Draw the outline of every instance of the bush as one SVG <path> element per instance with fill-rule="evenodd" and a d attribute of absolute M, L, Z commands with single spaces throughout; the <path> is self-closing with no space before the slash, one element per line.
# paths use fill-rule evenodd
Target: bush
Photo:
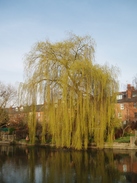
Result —
<path fill-rule="evenodd" d="M 8 129 L 9 135 L 12 135 L 15 130 L 14 128 L 10 128 Z"/>

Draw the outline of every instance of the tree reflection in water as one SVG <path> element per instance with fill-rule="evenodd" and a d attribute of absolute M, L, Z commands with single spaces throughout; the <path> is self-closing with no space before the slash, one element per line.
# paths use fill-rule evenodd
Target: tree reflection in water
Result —
<path fill-rule="evenodd" d="M 108 150 L 99 150 L 79 151 L 75 151 L 64 149 L 58 149 L 43 147 L 30 147 L 8 146 L 0 146 L 0 183 L 12 183 L 10 182 L 18 183 L 78 183 L 86 183 L 90 182 L 95 183 L 133 183 L 137 182 L 137 159 L 135 151 L 124 152 Z"/>

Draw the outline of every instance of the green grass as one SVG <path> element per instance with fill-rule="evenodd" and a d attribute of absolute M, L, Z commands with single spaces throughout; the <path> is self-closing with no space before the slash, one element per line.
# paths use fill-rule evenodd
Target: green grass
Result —
<path fill-rule="evenodd" d="M 126 136 L 119 138 L 114 141 L 114 142 L 123 143 L 129 143 L 130 141 L 130 136 Z"/>

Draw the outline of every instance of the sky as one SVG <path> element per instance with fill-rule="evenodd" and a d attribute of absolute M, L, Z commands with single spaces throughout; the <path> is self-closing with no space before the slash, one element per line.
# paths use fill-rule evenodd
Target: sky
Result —
<path fill-rule="evenodd" d="M 95 62 L 101 65 L 107 64 L 110 66 L 116 66 L 120 71 L 118 77 L 120 88 L 124 89 L 128 83 L 132 83 L 133 79 L 137 74 L 137 6 L 137 0 L 19 0 L 0 0 L 0 81 L 5 83 L 14 85 L 24 81 L 24 65 L 25 55 L 30 52 L 35 43 L 42 41 L 46 41 L 47 39 L 53 42 L 61 41 L 66 38 L 67 33 L 71 32 L 79 36 L 91 35 L 95 42 Z"/>

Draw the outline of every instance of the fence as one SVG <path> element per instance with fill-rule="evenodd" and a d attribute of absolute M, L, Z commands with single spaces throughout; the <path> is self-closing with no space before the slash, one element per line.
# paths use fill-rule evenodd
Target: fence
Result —
<path fill-rule="evenodd" d="M 13 135 L 6 134 L 2 132 L 0 134 L 0 139 L 3 141 L 14 141 L 16 139 L 16 135 L 15 134 Z"/>

